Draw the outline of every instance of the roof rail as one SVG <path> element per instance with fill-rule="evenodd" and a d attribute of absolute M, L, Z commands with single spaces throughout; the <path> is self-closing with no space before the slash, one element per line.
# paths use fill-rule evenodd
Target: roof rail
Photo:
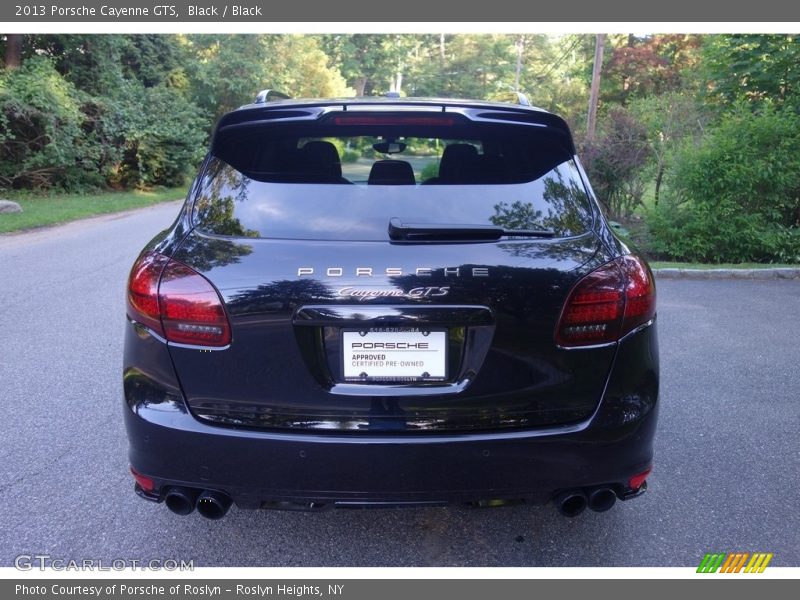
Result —
<path fill-rule="evenodd" d="M 515 92 L 517 97 L 517 104 L 524 106 L 531 106 L 531 104 L 529 100 L 525 94 L 521 92 Z"/>
<path fill-rule="evenodd" d="M 254 101 L 256 104 L 269 102 L 275 100 L 292 99 L 289 95 L 279 91 L 271 89 L 264 89 L 258 93 Z"/>
<path fill-rule="evenodd" d="M 519 105 L 524 106 L 531 106 L 531 104 L 527 97 L 524 93 L 516 91 L 504 91 L 492 95 L 489 99 L 494 101 Z"/>

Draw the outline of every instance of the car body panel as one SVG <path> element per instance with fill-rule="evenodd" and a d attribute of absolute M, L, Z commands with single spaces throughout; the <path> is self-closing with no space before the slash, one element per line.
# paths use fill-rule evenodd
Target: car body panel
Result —
<path fill-rule="evenodd" d="M 158 501 L 172 488 L 221 491 L 241 507 L 368 506 L 431 504 L 507 499 L 545 502 L 561 491 L 609 487 L 622 499 L 644 492 L 629 488 L 628 479 L 649 469 L 658 410 L 659 363 L 655 315 L 616 341 L 570 348 L 556 343 L 556 330 L 568 299 L 586 276 L 634 252 L 607 225 L 576 155 L 566 122 L 540 109 L 486 103 L 430 99 L 401 101 L 336 99 L 271 102 L 246 106 L 220 119 L 209 154 L 174 224 L 151 241 L 142 253 L 155 252 L 201 276 L 218 295 L 232 335 L 222 348 L 174 343 L 130 316 L 126 325 L 123 382 L 131 466 L 154 483 L 151 491 L 138 490 L 141 496 Z M 488 223 L 511 230 L 495 239 L 398 240 L 392 237 L 390 222 L 411 222 L 438 193 L 452 205 L 461 189 L 463 202 L 478 206 L 484 193 L 489 208 L 525 185 L 464 187 L 346 186 L 271 182 L 275 173 L 234 182 L 237 191 L 209 227 L 207 209 L 198 210 L 219 171 L 215 151 L 234 153 L 238 134 L 303 131 L 321 122 L 326 136 L 344 114 L 355 131 L 376 117 L 396 132 L 406 115 L 450 115 L 458 127 L 499 135 L 508 127 L 539 129 L 571 161 L 572 195 L 560 198 L 562 208 L 580 196 L 582 216 L 545 234 L 515 236 L 512 225 L 489 218 Z M 361 379 L 345 376 L 344 332 L 383 333 L 392 330 L 445 333 L 444 375 Z M 262 199 L 274 189 L 278 200 L 298 212 L 299 229 L 273 229 L 273 220 L 244 215 L 249 180 Z M 335 214 L 325 201 L 339 197 L 343 227 L 308 229 L 302 214 Z M 379 204 L 357 231 L 359 202 Z M 446 209 L 426 221 L 437 224 L 452 210 Z M 467 227 L 487 227 L 476 220 Z"/>

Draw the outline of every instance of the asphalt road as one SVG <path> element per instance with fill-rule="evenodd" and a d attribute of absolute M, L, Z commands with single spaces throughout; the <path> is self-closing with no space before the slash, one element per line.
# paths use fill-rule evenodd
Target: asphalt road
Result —
<path fill-rule="evenodd" d="M 193 559 L 196 566 L 694 566 L 707 551 L 762 551 L 776 553 L 772 565 L 800 566 L 800 378 L 800 281 L 660 281 L 658 289 L 663 388 L 655 468 L 647 495 L 602 514 L 587 512 L 573 520 L 562 518 L 552 506 L 485 509 L 419 509 L 306 513 L 232 511 L 224 520 L 212 523 L 195 514 L 182 518 L 134 496 L 127 468 L 120 381 L 125 277 L 139 249 L 177 214 L 176 203 L 119 216 L 105 217 L 32 233 L 0 237 L 0 565 L 10 566 L 18 554 L 45 554 L 64 559 Z"/>

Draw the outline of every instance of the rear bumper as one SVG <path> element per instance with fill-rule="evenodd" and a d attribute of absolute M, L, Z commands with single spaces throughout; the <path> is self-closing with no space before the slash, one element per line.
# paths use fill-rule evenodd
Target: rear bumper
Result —
<path fill-rule="evenodd" d="M 620 498 L 631 494 L 626 481 L 650 466 L 657 415 L 658 371 L 656 331 L 655 324 L 622 340 L 603 398 L 594 414 L 583 423 L 547 429 L 447 435 L 389 435 L 333 434 L 258 431 L 217 426 L 199 421 L 188 412 L 177 388 L 149 370 L 127 366 L 125 381 L 125 417 L 130 445 L 130 463 L 137 471 L 154 479 L 157 489 L 152 499 L 159 499 L 159 490 L 171 484 L 224 491 L 242 508 L 277 507 L 312 503 L 338 506 L 454 503 L 496 499 L 522 499 L 534 503 L 544 503 L 560 490 L 613 483 Z"/>

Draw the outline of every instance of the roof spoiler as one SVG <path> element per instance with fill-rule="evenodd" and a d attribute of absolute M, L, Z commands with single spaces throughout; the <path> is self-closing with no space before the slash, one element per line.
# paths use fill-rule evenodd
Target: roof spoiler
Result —
<path fill-rule="evenodd" d="M 523 94 L 513 93 L 517 101 L 486 103 L 474 101 L 436 99 L 405 99 L 401 101 L 383 98 L 321 99 L 297 100 L 286 103 L 273 101 L 288 98 L 285 94 L 271 90 L 265 90 L 258 94 L 257 102 L 225 114 L 218 120 L 212 139 L 212 146 L 221 131 L 250 126 L 258 123 L 303 121 L 312 122 L 332 112 L 356 112 L 364 108 L 391 111 L 397 106 L 402 106 L 404 111 L 415 108 L 424 111 L 451 114 L 460 114 L 471 120 L 500 123 L 517 122 L 549 129 L 564 136 L 569 151 L 574 154 L 575 150 L 569 126 L 565 120 L 555 114 L 520 103 L 522 99 L 527 100 Z"/>

